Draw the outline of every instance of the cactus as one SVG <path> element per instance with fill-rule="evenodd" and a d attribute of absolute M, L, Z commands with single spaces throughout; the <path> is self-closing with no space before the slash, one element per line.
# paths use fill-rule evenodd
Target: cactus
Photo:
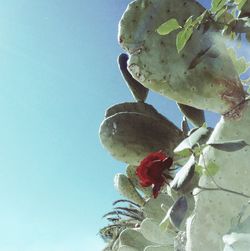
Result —
<path fill-rule="evenodd" d="M 250 100 L 242 85 L 237 68 L 237 59 L 232 61 L 222 38 L 230 29 L 231 37 L 240 37 L 241 33 L 246 33 L 246 39 L 249 39 L 249 0 L 236 1 L 212 1 L 212 9 L 207 11 L 199 4 L 193 0 L 136 0 L 129 4 L 119 23 L 119 42 L 128 55 L 122 54 L 119 58 L 119 66 L 136 102 L 118 104 L 111 107 L 106 111 L 105 118 L 100 127 L 100 138 L 103 145 L 116 159 L 127 163 L 126 174 L 117 174 L 115 180 L 115 186 L 122 195 L 135 203 L 137 209 L 132 209 L 131 214 L 126 212 L 123 214 L 131 216 L 136 212 L 134 217 L 122 220 L 122 228 L 120 218 L 107 250 L 118 251 L 248 251 L 250 247 L 250 188 L 249 184 L 250 174 L 249 164 L 250 160 L 250 135 L 249 131 L 250 119 Z M 183 131 L 155 110 L 153 106 L 145 103 L 148 89 L 174 100 L 185 116 L 182 125 Z M 159 172 L 159 159 L 150 159 L 154 164 L 150 169 L 147 160 L 156 150 L 170 157 L 169 173 Z M 206 128 L 203 109 L 221 113 L 221 118 L 215 128 Z M 168 20 L 172 20 L 175 26 L 166 36 L 160 36 L 158 27 Z M 192 31 L 184 46 L 180 49 L 176 43 L 178 37 L 188 26 Z M 149 179 L 158 175 L 161 185 L 152 198 L 152 190 L 155 184 Z M 145 164 L 146 175 L 140 175 L 141 162 Z M 189 129 L 186 117 L 197 128 Z M 168 158 L 163 158 L 161 165 Z M 235 8 L 236 14 L 230 11 Z M 199 25 L 194 23 L 199 19 Z"/>
<path fill-rule="evenodd" d="M 220 191 L 214 191 L 212 192 L 204 191 L 195 196 L 196 206 L 193 215 L 188 224 L 189 233 L 187 246 L 187 250 L 193 251 L 204 250 L 218 250 L 222 245 L 222 235 L 227 233 L 230 228 L 231 219 L 237 215 L 241 208 L 249 199 L 239 195 Z M 249 164 L 249 155 L 250 149 L 249 145 L 238 151 L 232 152 L 223 151 L 210 146 L 205 148 L 200 160 L 201 165 L 206 166 L 211 162 L 215 163 L 219 168 L 218 171 L 212 178 L 203 174 L 199 181 L 200 187 L 215 188 L 214 180 L 217 182 L 219 186 L 233 190 L 243 194 L 250 194 L 249 179 L 250 175 Z M 216 142 L 243 139 L 247 142 L 250 142 L 250 136 L 248 128 L 250 124 L 250 103 L 247 102 L 242 105 L 240 119 L 234 120 L 223 116 L 215 128 L 208 142 Z M 209 233 L 206 231 L 209 227 Z M 246 214 L 250 213 L 249 209 Z M 206 214 L 208 210 L 210 214 Z M 205 247 L 209 244 L 208 248 Z"/>
<path fill-rule="evenodd" d="M 118 63 L 121 73 L 122 73 L 125 80 L 135 100 L 138 101 L 144 102 L 146 100 L 148 93 L 149 90 L 142 85 L 132 77 L 127 68 L 128 55 L 126 54 L 121 54 L 118 58 Z"/>
<path fill-rule="evenodd" d="M 126 175 L 122 174 L 117 174 L 115 177 L 114 182 L 116 189 L 124 196 L 134 202 L 142 206 L 143 206 L 145 202 L 138 192 L 137 191 L 132 183 Z"/>
<path fill-rule="evenodd" d="M 119 32 L 118 36 L 121 47 L 129 53 L 128 69 L 131 73 L 133 77 L 146 87 L 155 91 L 182 104 L 193 106 L 199 109 L 206 109 L 223 114 L 229 111 L 244 100 L 245 94 L 236 71 L 232 62 L 227 54 L 226 47 L 221 41 L 217 32 L 212 28 L 206 31 L 206 26 L 202 26 L 198 29 L 194 31 L 184 50 L 179 54 L 176 49 L 175 39 L 176 35 L 176 31 L 166 36 L 160 36 L 155 31 L 162 23 L 172 18 L 176 18 L 181 27 L 190 16 L 197 17 L 204 11 L 203 7 L 194 1 L 178 0 L 159 0 L 155 1 L 145 0 L 136 0 L 128 5 L 128 7 L 121 19 L 119 26 Z"/>
<path fill-rule="evenodd" d="M 171 156 L 174 148 L 184 137 L 182 131 L 171 122 L 158 113 L 149 105 L 141 103 L 127 103 L 123 104 L 117 105 L 108 109 L 106 118 L 102 123 L 100 129 L 100 137 L 102 143 L 115 158 L 131 165 L 138 165 L 143 158 L 149 153 L 161 149 Z"/>
<path fill-rule="evenodd" d="M 196 108 L 181 104 L 178 104 L 178 106 L 182 113 L 192 122 L 194 126 L 199 127 L 200 127 L 205 123 L 205 119 L 204 112 L 203 110 L 197 109 Z"/>
<path fill-rule="evenodd" d="M 136 166 L 128 165 L 126 169 L 126 174 L 127 176 L 134 186 L 134 187 L 144 193 L 146 197 L 150 197 L 152 193 L 151 190 L 151 188 L 147 187 L 143 187 L 140 185 L 138 176 L 136 174 L 136 168 L 137 168 Z"/>

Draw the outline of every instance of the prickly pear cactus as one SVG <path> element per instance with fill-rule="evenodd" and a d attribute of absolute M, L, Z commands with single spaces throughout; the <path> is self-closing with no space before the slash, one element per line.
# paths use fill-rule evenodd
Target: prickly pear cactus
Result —
<path fill-rule="evenodd" d="M 202 175 L 199 181 L 199 186 L 209 188 L 217 188 L 216 184 L 222 187 L 235 191 L 240 194 L 236 194 L 220 190 L 216 191 L 204 191 L 195 196 L 196 206 L 192 216 L 189 220 L 188 225 L 188 236 L 187 251 L 210 250 L 222 250 L 223 243 L 222 236 L 228 233 L 231 227 L 232 220 L 241 210 L 242 206 L 246 204 L 249 200 L 250 190 L 249 184 L 250 174 L 249 164 L 250 158 L 250 148 L 247 144 L 245 147 L 237 151 L 232 152 L 230 149 L 218 148 L 211 146 L 205 148 L 200 159 L 200 165 L 206 168 L 211 162 L 218 167 L 218 171 L 211 177 L 208 175 Z M 239 119 L 235 120 L 226 117 L 222 117 L 220 121 L 215 128 L 208 142 L 213 143 L 226 142 L 235 140 L 244 139 L 246 143 L 250 142 L 250 135 L 249 131 L 250 119 L 250 103 L 247 101 L 239 107 L 240 111 Z M 250 215 L 250 209 L 244 213 Z M 243 194 L 248 195 L 248 197 L 244 197 Z"/>
<path fill-rule="evenodd" d="M 117 159 L 132 165 L 138 165 L 140 162 L 148 153 L 156 151 L 160 149 L 164 150 L 168 155 L 172 155 L 173 150 L 178 143 L 182 140 L 184 136 L 181 130 L 160 114 L 151 106 L 145 103 L 122 103 L 124 104 L 119 104 L 112 107 L 107 110 L 105 119 L 102 123 L 100 129 L 100 138 L 102 143 L 109 152 Z"/>
<path fill-rule="evenodd" d="M 232 62 L 227 54 L 226 48 L 217 32 L 212 28 L 207 29 L 206 25 L 201 25 L 200 28 L 194 31 L 188 43 L 184 49 L 180 54 L 177 52 L 175 39 L 176 35 L 176 30 L 166 36 L 160 36 L 155 30 L 164 22 L 173 18 L 177 19 L 179 23 L 182 27 L 190 16 L 197 17 L 203 13 L 204 8 L 196 2 L 191 0 L 158 0 L 154 1 L 148 0 L 136 0 L 129 4 L 121 19 L 119 26 L 119 40 L 121 47 L 129 53 L 128 69 L 134 78 L 146 87 L 155 91 L 182 104 L 190 105 L 200 109 L 206 109 L 224 114 L 229 111 L 235 106 L 244 100 L 245 95 L 237 73 Z"/>
<path fill-rule="evenodd" d="M 240 39 L 242 34 L 249 40 L 250 29 L 249 10 L 250 0 L 212 1 L 211 10 L 206 10 L 194 0 L 135 0 L 129 4 L 123 15 L 119 24 L 119 42 L 127 54 L 121 54 L 118 59 L 119 67 L 135 101 L 113 105 L 107 110 L 99 131 L 101 143 L 112 156 L 126 164 L 125 172 L 116 175 L 114 180 L 115 188 L 126 199 L 116 200 L 114 210 L 106 214 L 109 225 L 100 230 L 100 234 L 107 243 L 105 251 L 249 251 L 250 245 L 250 153 L 250 99 L 243 87 L 239 74 L 245 72 L 248 64 L 242 59 L 232 58 L 225 45 L 223 35 L 230 33 L 230 39 Z M 176 101 L 184 117 L 181 129 L 163 116 L 151 105 L 145 103 L 149 89 Z M 221 113 L 221 118 L 215 128 L 206 127 L 204 109 Z M 166 36 L 162 36 L 155 31 L 165 22 Z M 178 48 L 178 39 L 187 39 L 182 49 Z M 194 125 L 191 131 L 186 118 Z M 116 206 L 118 203 L 128 203 L 128 206 Z M 188 28 L 192 31 L 186 38 Z"/>

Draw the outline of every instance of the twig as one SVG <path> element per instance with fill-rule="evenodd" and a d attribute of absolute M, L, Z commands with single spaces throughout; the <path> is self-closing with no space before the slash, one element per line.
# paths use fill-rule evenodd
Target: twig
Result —
<path fill-rule="evenodd" d="M 200 192 L 205 191 L 222 191 L 234 194 L 241 196 L 242 196 L 249 199 L 250 197 L 250 195 L 247 195 L 243 193 L 228 189 L 220 187 L 215 188 L 211 188 L 203 187 L 198 185 L 197 187 L 203 190 L 199 192 L 196 194 L 192 194 L 195 196 L 199 194 Z"/>
<path fill-rule="evenodd" d="M 243 193 L 228 189 L 224 188 L 219 185 L 218 184 L 212 176 L 212 175 L 209 174 L 209 171 L 207 167 L 206 166 L 205 160 L 203 152 L 201 152 L 201 155 L 203 160 L 204 168 L 205 168 L 207 172 L 209 177 L 216 186 L 216 188 L 212 188 L 204 187 L 198 185 L 197 187 L 202 190 L 195 194 L 192 194 L 195 196 L 199 194 L 200 192 L 205 191 L 222 191 L 230 193 L 244 197 L 249 199 L 250 197 L 250 195 L 245 194 Z"/>

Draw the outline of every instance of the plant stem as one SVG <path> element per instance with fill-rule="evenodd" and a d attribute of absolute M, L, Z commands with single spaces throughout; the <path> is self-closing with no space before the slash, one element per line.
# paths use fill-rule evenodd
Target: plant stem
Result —
<path fill-rule="evenodd" d="M 203 152 L 201 152 L 201 156 L 203 161 L 204 168 L 205 168 L 209 175 L 209 177 L 216 186 L 216 188 L 211 188 L 203 187 L 198 185 L 197 187 L 201 189 L 201 191 L 196 194 L 194 194 L 194 196 L 198 195 L 200 192 L 205 191 L 222 191 L 230 193 L 244 197 L 249 199 L 250 197 L 250 195 L 249 195 L 239 192 L 224 188 L 219 185 L 218 184 L 212 176 L 212 175 L 209 174 L 209 170 L 208 170 L 205 162 L 205 158 Z"/>
<path fill-rule="evenodd" d="M 197 187 L 203 190 L 204 191 L 222 191 L 234 194 L 241 196 L 242 196 L 249 199 L 250 197 L 250 195 L 247 195 L 243 193 L 239 192 L 224 188 L 220 187 L 215 188 L 211 188 L 203 187 L 198 185 Z M 196 194 L 193 196 L 198 195 L 198 193 Z"/>

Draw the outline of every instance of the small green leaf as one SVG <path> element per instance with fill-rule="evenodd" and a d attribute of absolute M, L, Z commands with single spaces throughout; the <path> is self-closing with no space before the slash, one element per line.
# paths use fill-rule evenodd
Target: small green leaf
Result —
<path fill-rule="evenodd" d="M 228 0 L 213 0 L 212 2 L 212 6 L 211 11 L 214 13 L 218 12 L 225 4 L 227 1 Z"/>
<path fill-rule="evenodd" d="M 216 21 L 219 20 L 220 17 L 227 11 L 227 7 L 225 6 L 219 10 L 215 16 L 215 19 Z"/>
<path fill-rule="evenodd" d="M 207 143 L 207 145 L 209 145 L 219 150 L 230 152 L 232 152 L 240 150 L 246 146 L 249 145 L 243 140 L 233 140 L 231 141 L 218 142 L 212 143 Z"/>
<path fill-rule="evenodd" d="M 244 5 L 247 1 L 248 0 L 235 0 L 235 1 L 238 6 L 237 5 L 239 11 L 240 10 L 241 10 Z"/>
<path fill-rule="evenodd" d="M 200 25 L 203 20 L 205 16 L 208 12 L 206 9 L 204 12 L 193 21 L 193 26 L 196 28 Z"/>
<path fill-rule="evenodd" d="M 250 76 L 249 78 L 241 80 L 242 84 L 245 85 L 249 86 L 250 84 Z"/>
<path fill-rule="evenodd" d="M 203 174 L 204 168 L 203 166 L 196 164 L 195 167 L 195 173 L 196 173 L 200 176 Z"/>
<path fill-rule="evenodd" d="M 181 28 L 181 27 L 176 19 L 173 18 L 169 20 L 164 23 L 158 27 L 156 31 L 158 32 L 158 34 L 162 35 L 166 35 L 172 32 L 173 31 L 178 29 Z"/>
<path fill-rule="evenodd" d="M 237 9 L 235 8 L 231 11 L 231 16 L 232 14 L 233 18 L 237 18 Z"/>
<path fill-rule="evenodd" d="M 193 149 L 193 153 L 195 157 L 199 157 L 202 153 L 203 149 L 208 145 L 204 144 L 203 145 L 199 145 L 194 147 Z"/>
<path fill-rule="evenodd" d="M 184 27 L 185 29 L 191 26 L 193 22 L 192 18 L 194 17 L 192 16 L 190 16 L 185 22 Z"/>
<path fill-rule="evenodd" d="M 168 217 L 165 217 L 162 221 L 159 226 L 162 231 L 166 231 L 166 232 L 168 231 L 175 230 L 170 220 L 169 215 L 166 216 Z"/>
<path fill-rule="evenodd" d="M 198 142 L 202 137 L 208 133 L 209 133 L 209 131 L 205 126 L 205 122 L 202 127 L 199 128 L 194 130 L 189 136 L 190 137 L 185 138 L 174 150 L 174 154 L 178 155 L 176 156 L 187 157 L 191 155 L 193 151 L 192 150 L 193 146 L 198 143 Z"/>
<path fill-rule="evenodd" d="M 235 40 L 236 38 L 236 33 L 232 31 L 230 33 L 230 38 L 231 40 Z"/>
<path fill-rule="evenodd" d="M 213 176 L 218 172 L 219 168 L 220 167 L 215 164 L 216 163 L 210 162 L 207 166 L 204 172 L 205 175 L 209 176 Z"/>
<path fill-rule="evenodd" d="M 246 60 L 244 57 L 237 58 L 237 56 L 235 50 L 232 48 L 228 48 L 228 52 L 231 59 L 239 75 L 247 71 L 250 65 Z"/>
<path fill-rule="evenodd" d="M 192 155 L 192 150 L 190 148 L 187 148 L 183 149 L 184 150 L 178 152 L 178 153 L 175 154 L 178 156 L 184 158 L 188 157 Z"/>
<path fill-rule="evenodd" d="M 248 70 L 249 66 L 249 63 L 247 63 L 244 57 L 243 57 L 239 58 L 239 59 L 237 63 L 237 67 L 236 68 L 238 73 L 240 74 L 244 73 Z"/>
<path fill-rule="evenodd" d="M 217 21 L 222 23 L 227 24 L 227 25 L 235 19 L 232 13 L 228 13 L 230 12 L 225 11 L 218 19 Z"/>
<path fill-rule="evenodd" d="M 193 32 L 193 27 L 188 27 L 190 28 L 184 29 L 177 34 L 176 41 L 176 45 L 178 53 L 183 49 L 190 38 Z"/>

